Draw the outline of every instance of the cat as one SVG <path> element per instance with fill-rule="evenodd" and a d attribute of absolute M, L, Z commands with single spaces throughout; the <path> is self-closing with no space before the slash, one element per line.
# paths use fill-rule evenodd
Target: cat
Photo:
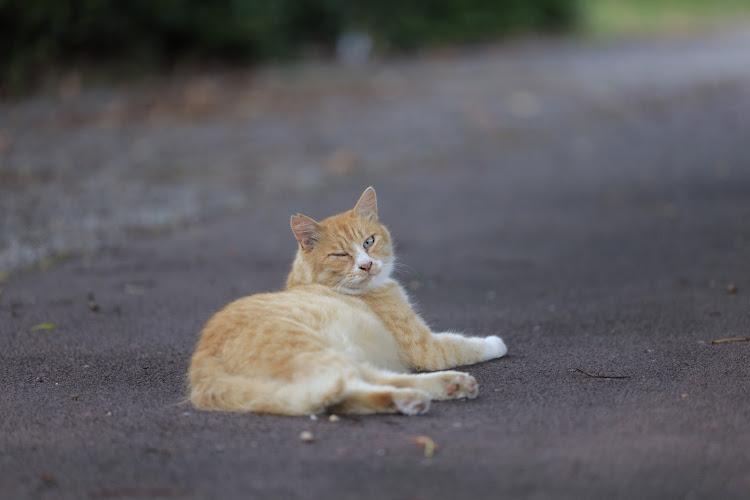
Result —
<path fill-rule="evenodd" d="M 345 414 L 396 413 L 415 415 L 428 412 L 432 400 L 476 398 L 479 386 L 471 375 L 457 371 L 436 371 L 502 357 L 508 350 L 500 337 L 476 338 L 449 332 L 433 333 L 411 306 L 405 291 L 391 276 L 395 259 L 388 230 L 378 220 L 376 192 L 368 186 L 353 209 L 318 222 L 300 213 L 291 217 L 291 228 L 299 246 L 284 291 L 258 294 L 238 299 L 214 315 L 203 328 L 189 367 L 190 401 L 199 409 L 298 415 L 316 414 L 326 411 Z"/>

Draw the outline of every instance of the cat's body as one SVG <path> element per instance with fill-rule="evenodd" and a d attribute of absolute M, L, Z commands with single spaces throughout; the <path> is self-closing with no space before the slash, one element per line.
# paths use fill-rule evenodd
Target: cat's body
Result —
<path fill-rule="evenodd" d="M 284 291 L 250 296 L 235 301 L 216 314 L 205 326 L 191 361 L 189 376 L 192 403 L 199 408 L 206 409 L 303 415 L 329 410 L 344 413 L 400 412 L 407 414 L 425 413 L 433 399 L 474 398 L 479 390 L 475 381 L 469 374 L 453 371 L 413 374 L 409 372 L 443 370 L 503 356 L 508 349 L 499 337 L 472 338 L 452 333 L 433 333 L 411 307 L 404 291 L 390 276 L 393 260 L 388 230 L 377 221 L 377 208 L 374 190 L 367 188 L 354 209 L 318 223 L 302 215 L 292 216 L 292 228 L 300 246 Z"/>

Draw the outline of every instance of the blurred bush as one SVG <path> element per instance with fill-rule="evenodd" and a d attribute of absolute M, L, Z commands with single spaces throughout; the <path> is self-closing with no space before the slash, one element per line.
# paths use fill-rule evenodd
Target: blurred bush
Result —
<path fill-rule="evenodd" d="M 131 65 L 162 66 L 183 58 L 225 61 L 254 61 L 292 57 L 308 46 L 331 48 L 341 34 L 350 30 L 361 30 L 373 37 L 380 48 L 388 50 L 408 49 L 435 43 L 457 43 L 479 41 L 519 32 L 563 29 L 571 25 L 575 16 L 575 0 L 231 0 L 0 0 L 0 34 L 1 85 L 6 88 L 23 88 L 43 71 L 83 62 L 105 66 L 126 61 Z"/>

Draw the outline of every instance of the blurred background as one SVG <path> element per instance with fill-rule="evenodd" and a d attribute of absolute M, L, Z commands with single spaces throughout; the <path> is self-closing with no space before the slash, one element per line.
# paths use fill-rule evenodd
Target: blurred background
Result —
<path fill-rule="evenodd" d="M 324 193 L 346 187 L 397 181 L 405 172 L 430 173 L 473 167 L 501 168 L 507 179 L 522 175 L 547 187 L 568 180 L 595 183 L 596 176 L 627 171 L 612 150 L 599 150 L 596 129 L 602 120 L 635 125 L 632 134 L 647 134 L 653 109 L 671 109 L 673 95 L 687 100 L 698 91 L 703 101 L 729 91 L 747 96 L 749 0 L 433 0 L 429 1 L 253 0 L 180 0 L 119 2 L 102 0 L 0 0 L 0 212 L 0 272 L 49 265 L 72 254 L 86 253 L 137 236 L 163 232 L 218 215 L 251 208 L 285 211 L 288 207 L 274 200 Z M 742 153 L 725 144 L 726 158 L 706 158 L 711 178 L 730 178 Z M 610 147 L 651 158 L 672 156 L 670 149 L 635 150 L 616 144 Z M 562 153 L 572 165 L 565 173 L 542 166 Z M 742 127 L 748 120 L 727 110 L 729 127 Z M 682 112 L 691 120 L 700 112 L 687 106 L 673 117 L 678 129 Z M 622 177 L 640 182 L 654 174 L 645 171 Z M 673 145 L 700 132 L 673 133 Z M 605 162 L 610 165 L 593 175 L 589 166 Z M 668 199 L 662 208 L 672 214 L 676 209 Z M 625 196 L 613 187 L 611 197 Z"/>
<path fill-rule="evenodd" d="M 566 30 L 574 27 L 578 6 L 574 0 L 506 0 L 495 2 L 484 0 L 449 0 L 402 2 L 393 0 L 354 2 L 335 0 L 172 0 L 158 3 L 142 0 L 123 2 L 95 0 L 34 0 L 29 2 L 6 0 L 0 4 L 0 28 L 4 34 L 3 55 L 3 83 L 9 90 L 20 90 L 57 68 L 64 71 L 78 65 L 90 72 L 103 65 L 108 73 L 117 69 L 136 73 L 156 69 L 166 69 L 198 62 L 233 63 L 253 63 L 314 55 L 329 56 L 338 49 L 344 59 L 353 57 L 346 52 L 375 50 L 382 53 L 433 45 L 478 42 L 516 33 L 533 31 Z"/>
<path fill-rule="evenodd" d="M 446 0 L 401 2 L 392 0 L 348 2 L 337 0 L 170 0 L 158 3 L 142 0 L 123 2 L 100 0 L 3 0 L 0 4 L 0 29 L 3 33 L 1 86 L 6 95 L 36 89 L 73 70 L 90 79 L 109 80 L 204 64 L 252 64 L 303 57 L 338 55 L 345 62 L 354 62 L 371 54 L 386 55 L 432 46 L 462 45 L 533 33 L 572 33 L 601 37 L 676 34 L 736 24 L 750 17 L 750 0 Z"/>

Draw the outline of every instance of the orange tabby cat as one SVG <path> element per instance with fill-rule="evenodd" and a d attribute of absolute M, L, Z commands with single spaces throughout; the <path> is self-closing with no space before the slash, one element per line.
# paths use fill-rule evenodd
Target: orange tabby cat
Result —
<path fill-rule="evenodd" d="M 291 217 L 291 228 L 300 245 L 284 291 L 244 297 L 230 304 L 211 318 L 202 332 L 189 368 L 190 398 L 195 406 L 202 409 L 299 415 L 330 411 L 344 413 L 403 413 L 409 415 L 426 413 L 433 399 L 475 398 L 478 392 L 477 382 L 468 374 L 456 371 L 440 371 L 433 373 L 408 373 L 440 370 L 502 357 L 508 350 L 500 337 L 472 338 L 453 333 L 433 333 L 411 307 L 405 292 L 390 276 L 394 261 L 389 232 L 378 220 L 375 190 L 370 187 L 365 190 L 354 209 L 319 222 L 300 214 Z"/>

